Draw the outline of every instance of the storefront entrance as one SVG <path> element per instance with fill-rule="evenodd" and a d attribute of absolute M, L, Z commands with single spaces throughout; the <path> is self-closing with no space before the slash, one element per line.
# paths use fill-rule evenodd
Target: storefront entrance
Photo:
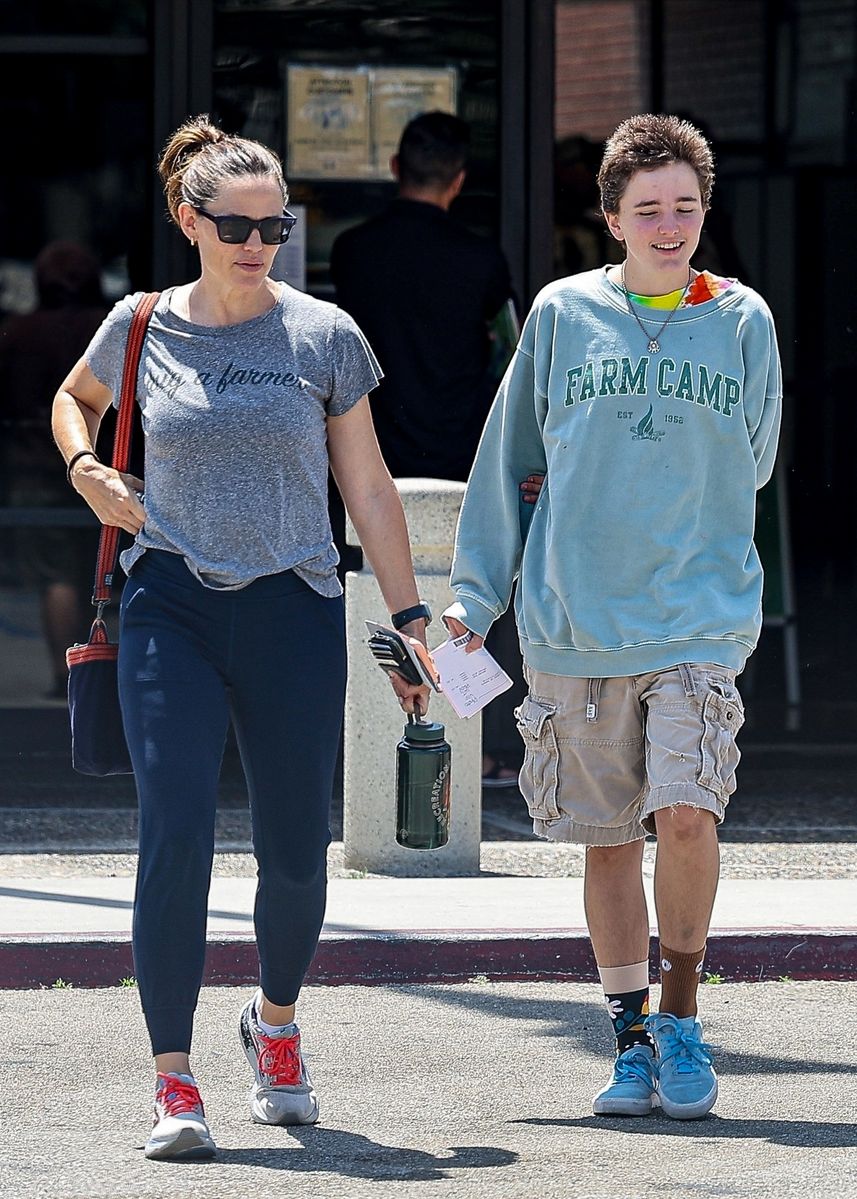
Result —
<path fill-rule="evenodd" d="M 708 130 L 718 155 L 718 183 L 704 251 L 711 269 L 740 275 L 766 296 L 778 320 L 786 386 L 786 421 L 778 482 L 763 498 L 759 532 L 767 544 L 769 621 L 747 682 L 758 698 L 759 725 L 744 737 L 841 743 L 857 733 L 857 706 L 849 693 L 857 656 L 851 618 L 857 589 L 857 502 L 850 456 L 856 423 L 848 385 L 856 367 L 853 307 L 857 60 L 857 4 L 852 0 L 747 0 L 739 5 L 711 5 L 699 0 L 414 0 L 141 0 L 2 3 L 0 102 L 7 163 L 0 205 L 0 540 L 0 788 L 56 800 L 75 791 L 65 757 L 60 650 L 88 627 L 87 581 L 98 530 L 69 491 L 47 427 L 53 390 L 110 303 L 127 292 L 184 280 L 193 268 L 187 246 L 166 220 L 154 166 L 160 146 L 187 114 L 210 110 L 226 129 L 265 140 L 282 153 L 303 229 L 277 267 L 292 283 L 330 299 L 329 252 L 336 233 L 382 208 L 394 191 L 386 164 L 402 124 L 422 106 L 451 108 L 470 123 L 474 158 L 457 217 L 503 245 L 522 307 L 549 278 L 599 262 L 612 252 L 599 220 L 592 177 L 602 141 L 623 115 L 652 108 L 682 112 Z M 16 355 L 4 352 L 13 329 Z"/>

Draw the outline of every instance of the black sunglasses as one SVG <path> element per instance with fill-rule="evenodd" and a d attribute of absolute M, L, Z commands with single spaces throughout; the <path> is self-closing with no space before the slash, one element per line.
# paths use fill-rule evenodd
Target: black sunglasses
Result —
<path fill-rule="evenodd" d="M 262 243 L 268 245 L 284 244 L 287 240 L 298 219 L 286 210 L 282 216 L 268 217 L 258 220 L 253 220 L 249 217 L 238 215 L 214 215 L 200 207 L 194 206 L 197 212 L 215 224 L 219 241 L 229 244 L 245 244 L 254 230 L 258 229 Z"/>

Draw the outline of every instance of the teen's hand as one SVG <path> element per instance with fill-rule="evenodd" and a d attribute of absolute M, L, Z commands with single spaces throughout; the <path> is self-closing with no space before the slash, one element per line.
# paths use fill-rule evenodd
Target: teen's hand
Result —
<path fill-rule="evenodd" d="M 519 488 L 523 501 L 528 504 L 535 504 L 538 500 L 541 489 L 545 476 L 541 473 L 528 475 L 525 480 L 520 483 Z"/>
<path fill-rule="evenodd" d="M 135 476 L 122 473 L 91 458 L 81 458 L 71 472 L 72 485 L 85 500 L 103 525 L 119 527 L 135 536 L 143 526 L 146 516 L 145 510 L 138 497 L 144 491 L 144 482 Z"/>
<path fill-rule="evenodd" d="M 470 632 L 470 638 L 465 647 L 465 653 L 471 653 L 483 646 L 484 638 L 467 629 L 461 622 L 454 618 L 444 614 L 444 622 L 451 635 L 455 638 L 463 637 Z"/>

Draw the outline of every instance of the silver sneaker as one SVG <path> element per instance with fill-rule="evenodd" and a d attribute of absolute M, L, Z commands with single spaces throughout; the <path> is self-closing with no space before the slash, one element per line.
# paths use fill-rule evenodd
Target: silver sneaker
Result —
<path fill-rule="evenodd" d="M 206 1121 L 203 1106 L 196 1083 L 190 1075 L 157 1073 L 153 1127 L 144 1149 L 146 1158 L 157 1160 L 186 1160 L 210 1158 L 215 1154 L 216 1148 Z"/>
<path fill-rule="evenodd" d="M 239 1026 L 242 1045 L 255 1079 L 250 1096 L 251 1119 L 258 1123 L 274 1125 L 313 1124 L 319 1119 L 319 1105 L 308 1070 L 302 1059 L 299 1030 L 291 1035 L 268 1035 L 259 1028 L 255 1017 L 255 996 L 242 1009 Z"/>

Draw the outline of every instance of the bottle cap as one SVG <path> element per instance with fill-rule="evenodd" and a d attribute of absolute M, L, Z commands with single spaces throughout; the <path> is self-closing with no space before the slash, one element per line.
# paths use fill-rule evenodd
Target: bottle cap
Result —
<path fill-rule="evenodd" d="M 430 722 L 416 721 L 409 717 L 409 722 L 405 725 L 404 732 L 405 739 L 412 742 L 438 742 L 443 740 L 445 735 L 445 726 L 438 722 Z"/>

